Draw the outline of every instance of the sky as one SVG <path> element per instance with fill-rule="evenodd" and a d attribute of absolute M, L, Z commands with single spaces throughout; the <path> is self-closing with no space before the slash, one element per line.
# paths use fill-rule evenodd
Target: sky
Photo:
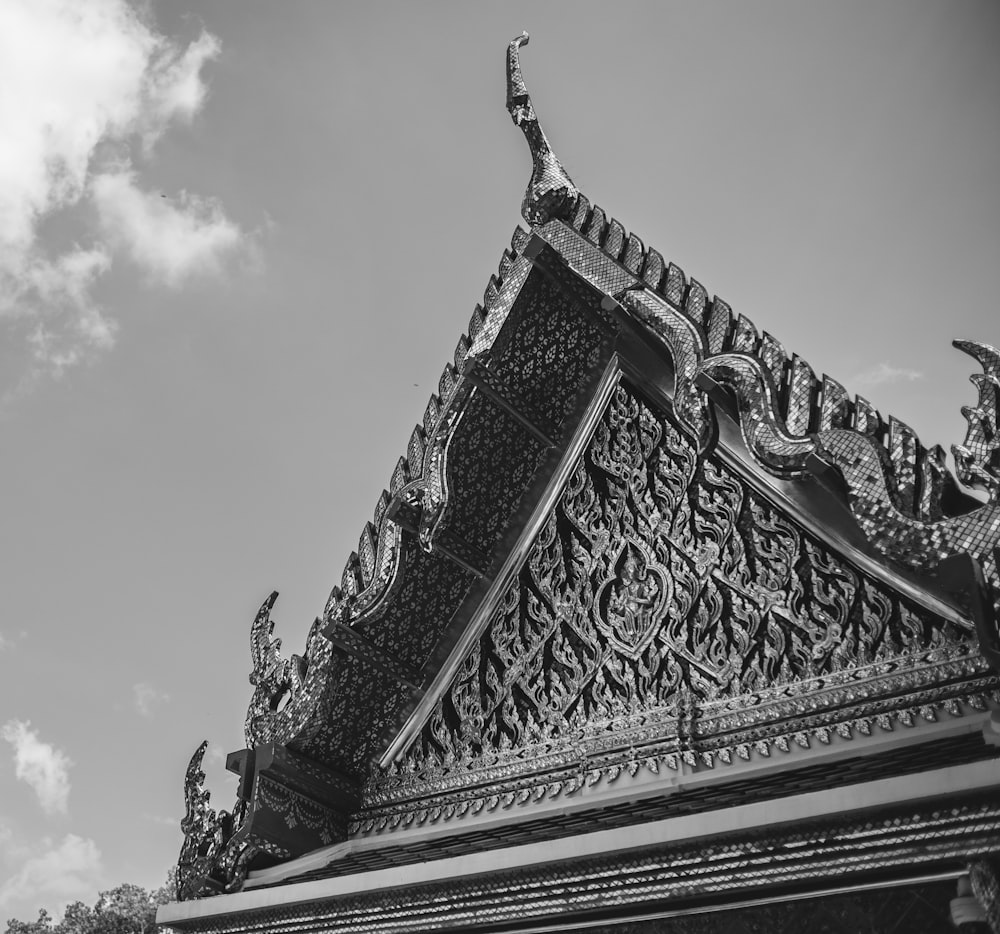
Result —
<path fill-rule="evenodd" d="M 586 196 L 788 348 L 917 430 L 925 444 L 961 442 L 975 363 L 949 346 L 956 337 L 1000 344 L 1000 7 L 985 0 L 898 0 L 609 3 L 355 3 L 159 0 L 0 0 L 0 593 L 0 921 L 60 908 L 124 881 L 157 887 L 179 851 L 184 766 L 203 738 L 214 806 L 231 807 L 236 780 L 223 770 L 225 753 L 243 747 L 251 619 L 271 589 L 281 591 L 273 616 L 287 652 L 300 651 L 467 322 L 512 235 L 531 167 L 525 142 L 503 108 L 505 45 L 524 28 L 532 35 L 521 61 L 537 112 L 560 159 Z"/>

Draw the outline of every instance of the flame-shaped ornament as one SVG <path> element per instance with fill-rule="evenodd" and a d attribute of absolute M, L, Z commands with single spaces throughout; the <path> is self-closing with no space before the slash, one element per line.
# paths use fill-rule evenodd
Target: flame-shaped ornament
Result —
<path fill-rule="evenodd" d="M 969 424 L 964 444 L 951 446 L 958 476 L 961 482 L 967 486 L 985 491 L 993 503 L 1000 497 L 1000 433 L 997 428 L 1000 417 L 1000 351 L 989 345 L 977 341 L 955 340 L 952 345 L 978 360 L 984 372 L 971 375 L 970 380 L 979 390 L 979 401 L 975 407 L 963 407 L 962 412 Z"/>
<path fill-rule="evenodd" d="M 579 190 L 555 155 L 537 118 L 523 79 L 519 59 L 519 48 L 529 42 L 528 32 L 524 32 L 509 43 L 507 54 L 507 109 L 514 123 L 519 126 L 527 139 L 533 162 L 532 174 L 522 202 L 522 216 L 531 226 L 540 226 L 555 218 L 572 219 L 580 196 Z"/>

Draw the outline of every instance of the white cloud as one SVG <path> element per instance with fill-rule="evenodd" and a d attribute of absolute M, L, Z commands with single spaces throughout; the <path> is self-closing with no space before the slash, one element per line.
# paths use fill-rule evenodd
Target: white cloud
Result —
<path fill-rule="evenodd" d="M 30 729 L 30 723 L 11 719 L 0 730 L 0 736 L 13 746 L 16 777 L 27 783 L 34 791 L 42 808 L 47 814 L 66 813 L 70 788 L 68 770 L 72 764 L 68 757 L 52 745 L 41 740 L 36 731 Z"/>
<path fill-rule="evenodd" d="M 155 40 L 124 2 L 96 2 L 78 5 L 65 0 L 15 0 L 0 7 L 0 59 L 4 86 L 18 90 L 3 97 L 4 155 L 0 168 L 0 241 L 6 246 L 29 247 L 34 239 L 36 220 L 49 210 L 75 202 L 83 193 L 90 161 L 101 138 L 120 136 L 137 117 L 144 74 Z"/>
<path fill-rule="evenodd" d="M 221 52 L 218 39 L 205 32 L 186 46 L 159 34 L 124 0 L 6 0 L 0 4 L 0 87 L 17 91 L 0 95 L 0 312 L 28 341 L 34 370 L 58 374 L 114 344 L 116 326 L 93 299 L 93 286 L 111 268 L 115 246 L 128 245 L 128 255 L 157 278 L 177 285 L 189 273 L 217 270 L 219 254 L 232 250 L 244 236 L 214 201 L 187 195 L 155 212 L 148 202 L 156 196 L 140 189 L 132 157 L 144 157 L 173 123 L 190 121 L 203 105 L 207 94 L 201 70 Z M 176 237 L 192 233 L 204 253 L 197 258 L 177 246 Z M 92 215 L 96 204 L 100 220 L 95 232 Z"/>
<path fill-rule="evenodd" d="M 910 382 L 923 379 L 924 375 L 922 372 L 906 368 L 892 366 L 889 362 L 882 361 L 867 370 L 857 374 L 849 381 L 850 385 L 861 387 L 880 385 L 903 382 Z"/>
<path fill-rule="evenodd" d="M 9 639 L 0 632 L 0 652 L 1 652 L 10 647 L 11 644 Z"/>
<path fill-rule="evenodd" d="M 59 916 L 69 902 L 78 899 L 88 902 L 93 901 L 104 877 L 101 853 L 94 841 L 68 833 L 58 845 L 47 840 L 43 851 L 26 859 L 19 870 L 0 885 L 0 909 L 10 909 L 18 903 L 25 905 L 31 913 L 45 907 L 53 916 Z"/>
<path fill-rule="evenodd" d="M 194 274 L 219 272 L 223 258 L 241 245 L 244 236 L 237 226 L 225 217 L 221 205 L 216 199 L 201 198 L 183 190 L 175 201 L 142 190 L 136 185 L 134 172 L 115 172 L 96 175 L 92 185 L 93 196 L 102 228 L 109 241 L 117 248 L 125 252 L 155 280 L 176 288 Z"/>
<path fill-rule="evenodd" d="M 169 695 L 156 689 L 150 683 L 142 682 L 133 685 L 135 707 L 140 716 L 151 717 L 156 706 L 170 700 Z"/>
<path fill-rule="evenodd" d="M 156 55 L 149 67 L 145 87 L 148 104 L 143 135 L 144 146 L 149 150 L 170 122 L 175 119 L 190 121 L 205 102 L 206 89 L 201 77 L 201 70 L 206 63 L 218 57 L 222 45 L 214 35 L 203 33 L 185 49 L 168 43 L 161 43 Z"/>

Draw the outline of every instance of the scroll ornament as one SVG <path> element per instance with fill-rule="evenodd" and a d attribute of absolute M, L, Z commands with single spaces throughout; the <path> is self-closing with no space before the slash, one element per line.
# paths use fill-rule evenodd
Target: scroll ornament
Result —
<path fill-rule="evenodd" d="M 242 805 L 238 804 L 233 813 L 223 810 L 217 812 L 210 805 L 210 792 L 204 787 L 205 775 L 202 764 L 208 744 L 205 740 L 197 748 L 186 770 L 184 788 L 186 812 L 181 822 L 181 828 L 184 838 L 177 865 L 176 895 L 179 902 L 222 891 L 233 891 L 241 885 L 257 848 L 248 842 L 240 840 L 238 825 L 242 816 Z"/>
<path fill-rule="evenodd" d="M 919 515 L 913 504 L 913 493 L 902 490 L 895 468 L 878 436 L 849 427 L 824 427 L 812 434 L 791 432 L 774 401 L 777 393 L 772 374 L 754 355 L 733 352 L 706 357 L 697 366 L 697 373 L 731 389 L 737 398 L 741 429 L 749 451 L 769 470 L 787 475 L 803 474 L 810 467 L 829 465 L 840 473 L 846 486 L 849 508 L 870 543 L 884 555 L 914 569 L 932 572 L 946 559 L 965 554 L 974 559 L 992 588 L 992 604 L 1000 598 L 1000 572 L 998 568 L 998 544 L 1000 540 L 1000 438 L 998 434 L 998 409 L 1000 405 L 1000 352 L 985 343 L 962 340 L 953 344 L 977 360 L 984 370 L 970 377 L 980 394 L 977 406 L 962 408 L 969 425 L 964 442 L 952 447 L 960 482 L 988 494 L 986 503 L 955 515 L 946 515 L 942 499 L 943 484 L 927 485 L 932 496 Z M 1000 648 L 994 607 L 981 608 L 991 618 L 977 620 L 983 652 L 996 667 L 1000 667 Z"/>

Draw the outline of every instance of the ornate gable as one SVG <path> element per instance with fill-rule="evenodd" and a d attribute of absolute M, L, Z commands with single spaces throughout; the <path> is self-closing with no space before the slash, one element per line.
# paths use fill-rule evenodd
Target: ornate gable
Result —
<path fill-rule="evenodd" d="M 441 379 L 301 655 L 282 657 L 267 598 L 251 630 L 254 692 L 246 718 L 247 747 L 228 758 L 240 781 L 233 813 L 211 810 L 197 752 L 188 770 L 178 897 L 241 892 L 216 908 L 165 909 L 162 922 L 200 930 L 243 930 L 243 921 L 204 926 L 196 919 L 247 911 L 252 889 L 300 880 L 321 906 L 266 917 L 302 918 L 302 930 L 376 930 L 387 917 L 407 931 L 475 895 L 479 920 L 517 911 L 510 892 L 533 892 L 531 924 L 566 913 L 565 898 L 547 890 L 546 864 L 585 902 L 603 897 L 606 877 L 627 870 L 635 883 L 621 910 L 746 897 L 762 884 L 821 886 L 844 874 L 898 873 L 919 866 L 944 873 L 1000 847 L 1000 809 L 995 796 L 1000 672 L 1000 488 L 997 449 L 1000 354 L 983 343 L 956 342 L 983 366 L 966 442 L 954 448 L 959 480 L 988 494 L 986 503 L 964 494 L 945 466 L 943 452 L 807 364 L 588 201 L 571 181 L 545 139 L 519 70 L 521 36 L 508 46 L 508 109 L 530 144 L 534 168 L 522 210 L 532 232 L 518 230 Z M 453 907 L 441 924 L 461 927 L 468 918 Z M 400 867 L 428 864 L 420 885 Z M 572 837 L 572 844 L 543 851 L 529 847 Z M 767 876 L 770 852 L 781 853 L 780 869 Z M 481 886 L 488 866 L 508 874 Z M 701 867 L 705 852 L 731 864 Z"/>
<path fill-rule="evenodd" d="M 619 772 L 721 764 L 828 742 L 834 733 L 847 738 L 984 709 L 998 679 L 980 655 L 972 624 L 940 617 L 859 568 L 784 514 L 714 453 L 699 452 L 697 441 L 666 407 L 657 407 L 621 379 L 524 562 L 419 735 L 396 765 L 370 783 L 359 830 L 381 829 L 422 802 L 422 813 L 514 793 L 522 803 L 565 793 Z"/>

